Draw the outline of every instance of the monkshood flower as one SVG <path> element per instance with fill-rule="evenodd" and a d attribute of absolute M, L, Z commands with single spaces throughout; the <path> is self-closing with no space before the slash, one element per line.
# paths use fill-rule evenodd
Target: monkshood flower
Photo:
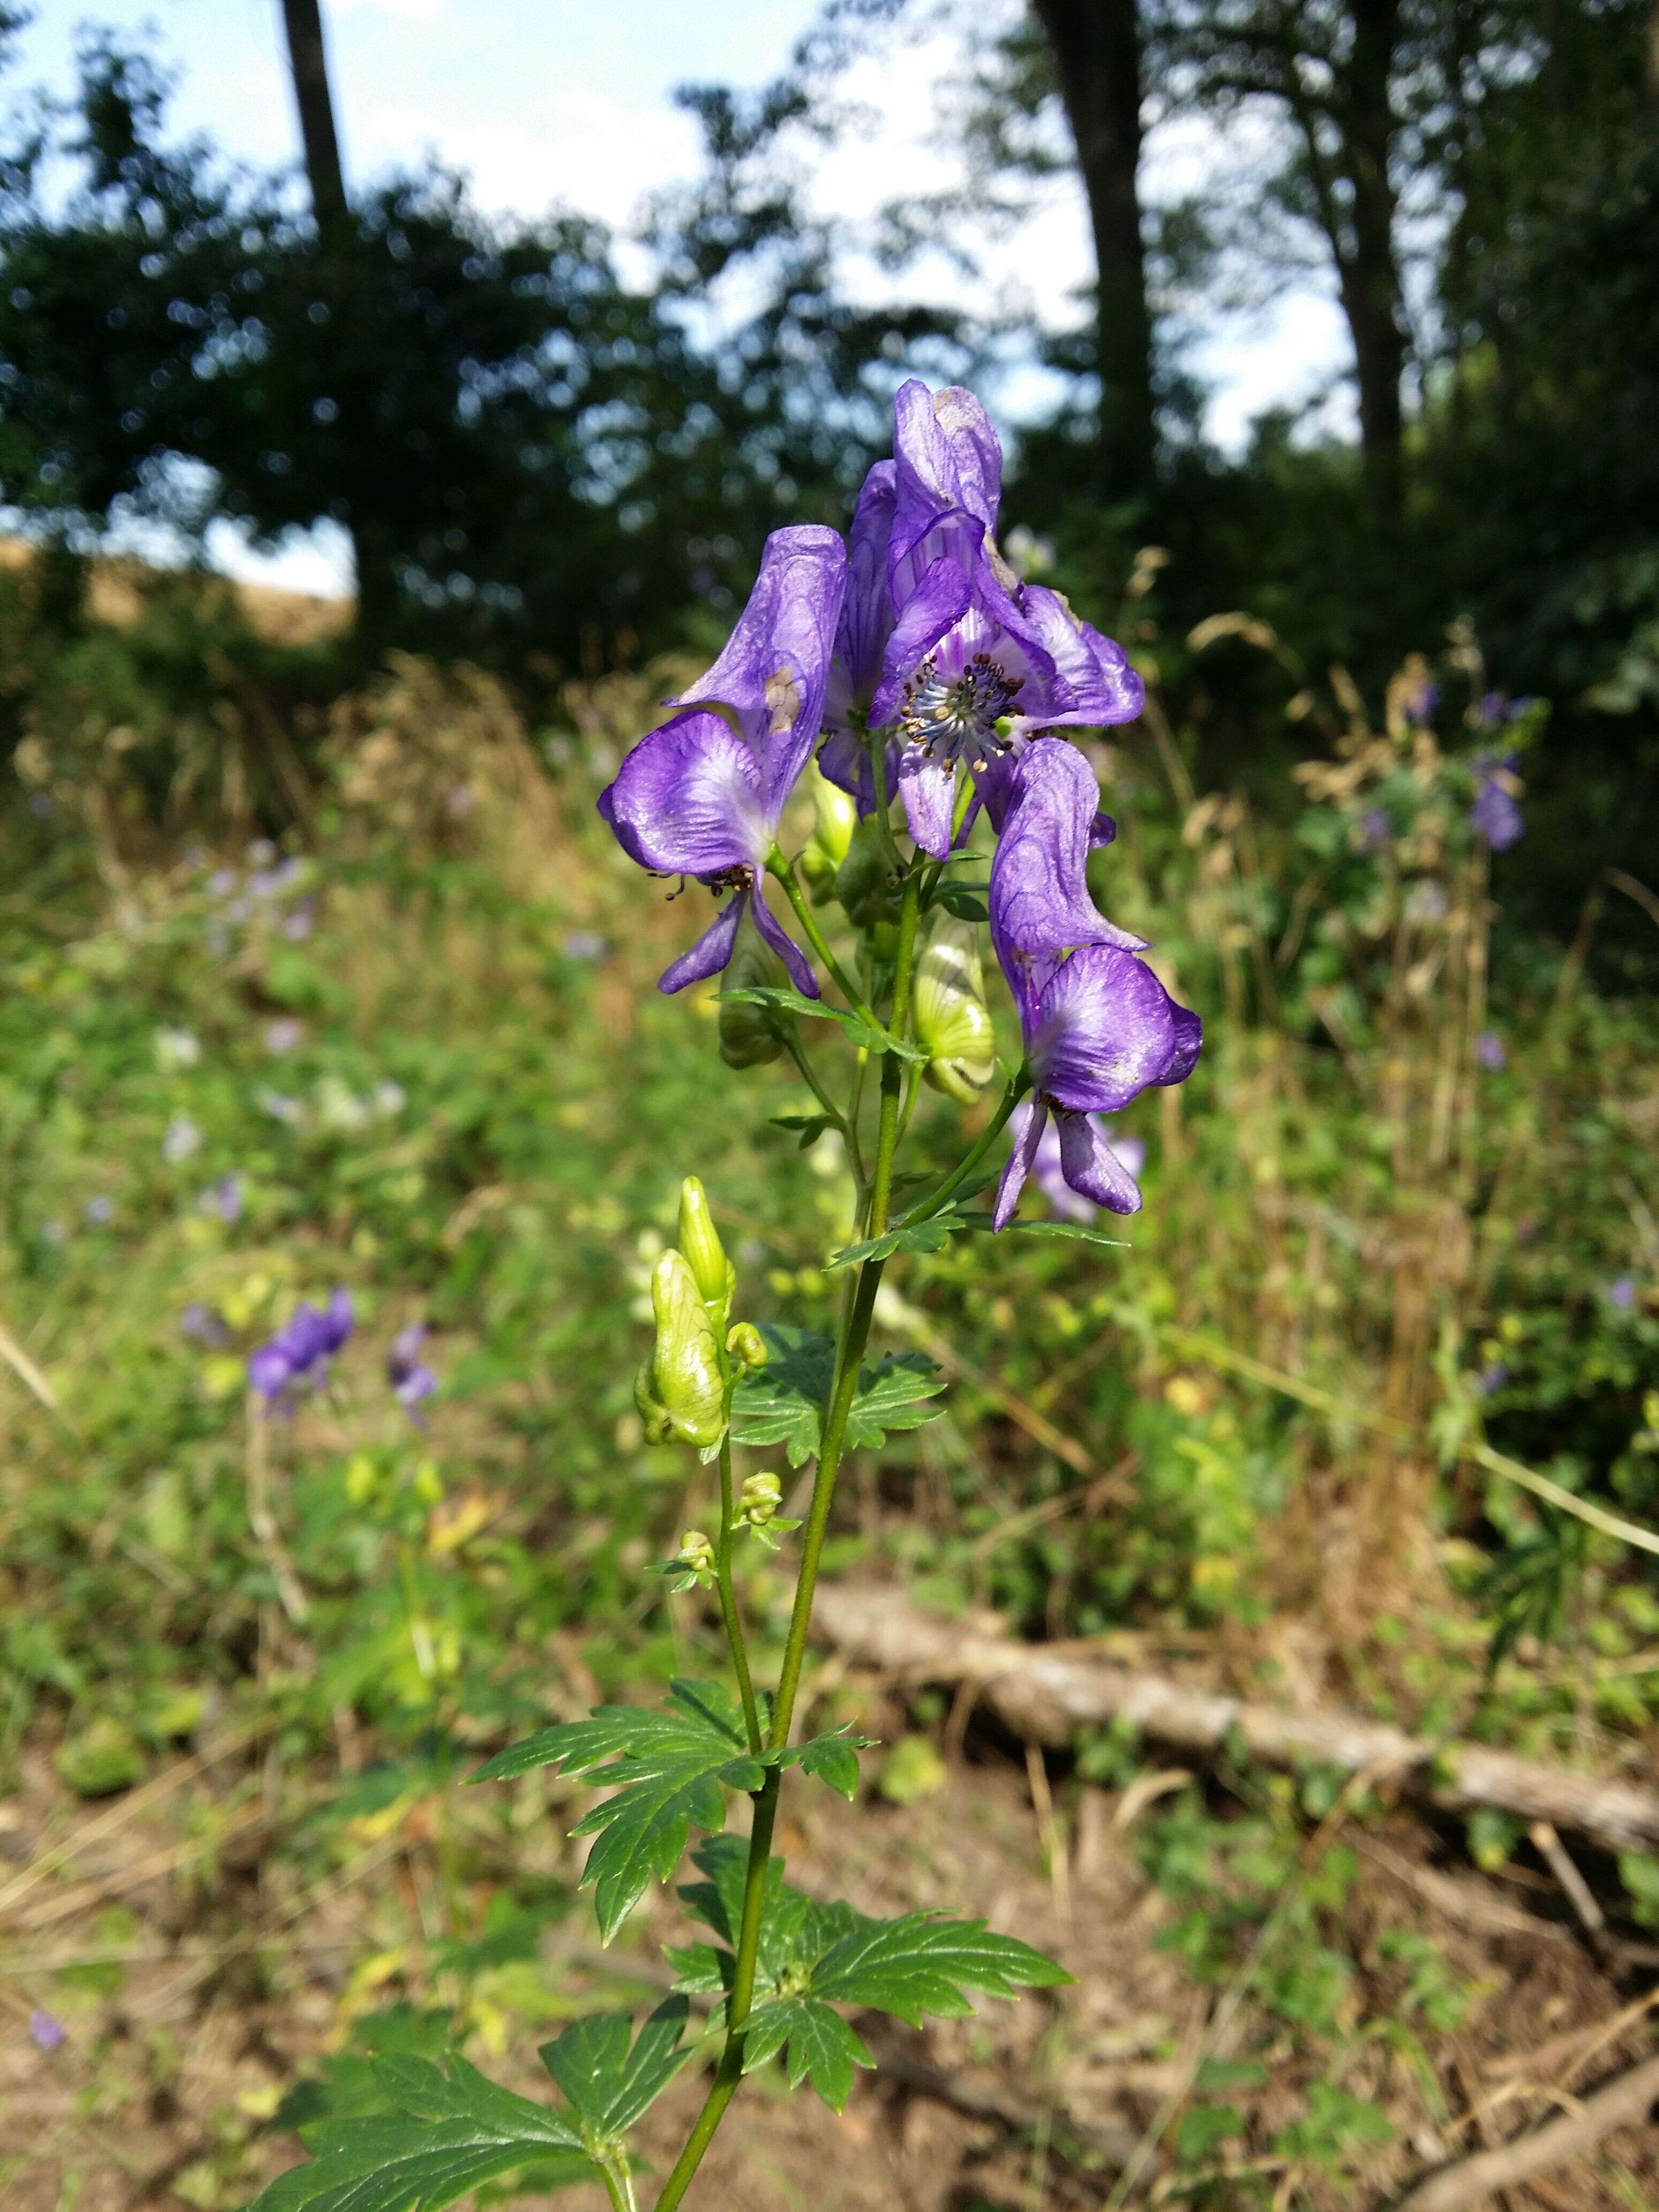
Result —
<path fill-rule="evenodd" d="M 1052 1115 L 1057 1131 L 1063 1181 L 1077 1194 L 1119 1214 L 1139 1211 L 1142 1198 L 1137 1183 L 1091 1117 L 1120 1110 L 1146 1087 L 1180 1083 L 1192 1072 L 1202 1039 L 1199 1017 L 1175 1003 L 1146 963 L 1114 945 L 1085 945 L 1063 958 L 1045 956 L 1025 963 L 1012 976 L 1035 1097 L 999 1183 L 994 1209 L 994 1225 L 1000 1230 L 1012 1216 Z"/>
<path fill-rule="evenodd" d="M 1523 833 L 1524 821 L 1516 800 L 1516 773 L 1518 764 L 1517 755 L 1480 754 L 1473 764 L 1480 785 L 1469 816 L 1471 825 L 1493 852 L 1503 852 L 1515 844 Z"/>
<path fill-rule="evenodd" d="M 1086 761 L 1061 740 L 1035 742 L 1013 770 L 988 893 L 992 939 L 1018 1012 L 1034 1096 L 999 1186 L 993 1215 L 999 1229 L 1010 1218 L 1053 1115 L 1064 1184 L 1082 1198 L 1120 1213 L 1139 1210 L 1139 1186 L 1092 1116 L 1118 1111 L 1145 1087 L 1184 1081 L 1195 1062 L 1202 1036 L 1198 1017 L 1172 1001 L 1152 970 L 1135 956 L 1146 945 L 1100 916 L 1088 894 L 1085 870 L 1097 791 Z"/>
<path fill-rule="evenodd" d="M 66 2040 L 66 2032 L 60 2021 L 45 2008 L 36 2008 L 29 2014 L 28 2033 L 36 2047 L 43 2052 L 50 2052 L 61 2047 Z"/>
<path fill-rule="evenodd" d="M 1097 1206 L 1073 1189 L 1066 1179 L 1058 1127 L 1051 1119 L 1041 1133 L 1030 1171 L 1056 1219 L 1086 1225 L 1097 1214 Z M 1090 1116 L 1097 1137 L 1106 1145 L 1133 1182 L 1137 1182 L 1145 1164 L 1146 1146 L 1140 1139 L 1115 1133 L 1104 1115 Z M 1023 1102 L 1009 1121 L 1017 1150 L 1020 1145 L 1028 1119 L 1037 1109 L 1029 1102 Z"/>
<path fill-rule="evenodd" d="M 959 763 L 981 779 L 1041 729 L 1103 726 L 1133 720 L 1144 705 L 1144 689 L 1120 647 L 1075 617 L 1060 593 L 1024 584 L 997 549 L 994 530 L 1000 491 L 1001 448 L 984 409 L 972 395 L 954 386 L 934 394 L 914 379 L 902 386 L 895 402 L 895 459 L 872 468 L 855 510 L 848 593 L 830 684 L 830 734 L 820 764 L 826 776 L 855 796 L 866 813 L 874 805 L 874 778 L 866 729 L 885 736 L 889 790 L 896 785 L 915 843 L 939 860 L 950 851 Z"/>
<path fill-rule="evenodd" d="M 1492 1031 L 1483 1031 L 1476 1038 L 1474 1048 L 1475 1059 L 1482 1068 L 1492 1073 L 1502 1072 L 1507 1065 L 1507 1051 L 1500 1037 Z"/>
<path fill-rule="evenodd" d="M 426 1332 L 424 1323 L 410 1323 L 394 1337 L 386 1354 L 386 1375 L 394 1395 L 417 1426 L 425 1427 L 424 1417 L 418 1409 L 424 1401 L 436 1393 L 439 1386 L 434 1371 L 419 1357 Z"/>
<path fill-rule="evenodd" d="M 629 857 L 654 873 L 694 878 L 727 902 L 698 943 L 664 973 L 659 988 L 670 994 L 726 968 L 746 912 L 804 994 L 817 996 L 817 986 L 806 960 L 769 913 L 760 884 L 784 807 L 811 754 L 821 727 L 830 665 L 846 589 L 847 551 L 836 532 L 816 525 L 777 531 L 769 538 L 753 592 L 722 654 L 696 687 L 671 703 L 686 709 L 636 744 L 597 803 Z M 731 711 L 741 735 L 711 708 L 715 702 Z"/>
<path fill-rule="evenodd" d="M 303 1301 L 277 1335 L 250 1356 L 247 1372 L 250 1387 L 269 1404 L 275 1404 L 287 1390 L 337 1353 L 350 1335 L 354 1316 L 349 1294 L 337 1288 L 325 1310 Z"/>
<path fill-rule="evenodd" d="M 242 1178 L 237 1172 L 231 1171 L 220 1177 L 203 1193 L 198 1203 L 200 1212 L 213 1215 L 227 1224 L 232 1224 L 240 1219 L 242 1209 Z"/>

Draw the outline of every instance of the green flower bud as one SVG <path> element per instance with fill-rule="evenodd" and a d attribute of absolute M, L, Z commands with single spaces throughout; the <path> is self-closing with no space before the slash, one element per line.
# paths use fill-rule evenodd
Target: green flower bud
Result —
<path fill-rule="evenodd" d="M 723 1326 L 735 1289 L 735 1272 L 726 1253 L 713 1221 L 704 1188 L 695 1176 L 682 1181 L 677 1243 L 690 1267 L 699 1291 L 717 1327 Z"/>
<path fill-rule="evenodd" d="M 690 1264 L 678 1249 L 663 1253 L 653 1268 L 651 1290 L 658 1336 L 651 1365 L 651 1389 L 675 1435 L 704 1449 L 716 1446 L 724 1431 L 724 1389 L 714 1328 Z"/>
<path fill-rule="evenodd" d="M 684 1533 L 677 1558 L 691 1572 L 700 1574 L 712 1572 L 716 1563 L 714 1545 L 703 1532 L 691 1528 Z"/>
<path fill-rule="evenodd" d="M 817 896 L 830 895 L 836 872 L 846 857 L 858 819 L 855 799 L 830 782 L 812 763 L 803 778 L 811 793 L 815 812 L 815 830 L 799 857 L 798 866 Z"/>
<path fill-rule="evenodd" d="M 858 823 L 835 878 L 834 892 L 854 927 L 866 928 L 878 922 L 896 921 L 900 907 L 900 896 L 872 817 Z"/>
<path fill-rule="evenodd" d="M 776 1060 L 786 1050 L 780 1017 L 764 1006 L 723 1000 L 719 1007 L 718 1030 L 720 1057 L 727 1066 L 740 1070 Z M 739 925 L 736 945 L 724 979 L 724 990 L 787 987 L 788 980 L 781 963 L 763 941 L 747 914 Z"/>
<path fill-rule="evenodd" d="M 769 1349 L 759 1330 L 752 1323 L 740 1322 L 732 1327 L 726 1338 L 726 1350 L 740 1369 L 754 1370 L 764 1368 L 770 1359 Z"/>
<path fill-rule="evenodd" d="M 743 1485 L 736 1521 L 738 1524 L 756 1528 L 763 1526 L 775 1517 L 781 1503 L 781 1487 L 779 1477 L 774 1473 L 763 1472 L 746 1478 Z"/>
<path fill-rule="evenodd" d="M 963 1103 L 971 1103 L 991 1085 L 996 1072 L 994 1030 L 986 1000 L 976 925 L 946 915 L 941 918 L 917 964 L 913 994 L 916 1038 L 931 1054 L 925 1080 Z"/>

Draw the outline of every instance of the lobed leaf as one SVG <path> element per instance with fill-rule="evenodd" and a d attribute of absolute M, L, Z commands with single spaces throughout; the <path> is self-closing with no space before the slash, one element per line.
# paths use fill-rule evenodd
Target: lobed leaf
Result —
<path fill-rule="evenodd" d="M 612 1790 L 571 1832 L 598 1836 L 582 1879 L 594 1882 L 596 1911 L 603 1940 L 608 1942 L 653 1877 L 667 1881 L 680 1861 L 691 1825 L 717 1832 L 725 1824 L 725 1790 L 757 1791 L 765 1778 L 763 1762 L 750 1753 L 740 1713 L 723 1685 L 677 1680 L 663 1709 L 601 1706 L 585 1721 L 557 1724 L 501 1753 L 471 1778 L 474 1781 L 514 1776 L 553 1764 Z"/>
<path fill-rule="evenodd" d="M 817 1453 L 821 1441 L 822 1418 L 834 1378 L 834 1348 L 829 1339 L 779 1324 L 760 1325 L 771 1355 L 769 1365 L 742 1378 L 733 1395 L 731 1433 L 735 1442 L 760 1446 L 783 1444 L 792 1465 L 799 1466 Z M 849 1449 L 879 1448 L 889 1432 L 913 1428 L 937 1417 L 942 1408 L 926 1404 L 945 1387 L 939 1368 L 920 1353 L 888 1356 L 872 1367 L 862 1368 L 845 1439 Z"/>
<path fill-rule="evenodd" d="M 901 1040 L 860 1014 L 807 998 L 789 988 L 758 986 L 725 991 L 720 994 L 721 1000 L 757 1005 L 783 1014 L 830 1020 L 841 1027 L 857 1048 L 880 1054 L 891 1053 L 907 1060 L 926 1061 L 929 1056 L 925 1049 Z"/>
<path fill-rule="evenodd" d="M 842 2112 L 851 2092 L 854 2066 L 872 2069 L 876 2063 L 856 2031 L 827 2004 L 809 1996 L 793 1996 L 764 2003 L 751 2013 L 745 2027 L 744 2071 L 748 2074 L 784 2049 L 791 2087 L 797 2087 L 805 2079 L 834 2111 Z"/>
<path fill-rule="evenodd" d="M 973 2009 L 963 1992 L 968 1988 L 998 1996 L 1011 1996 L 1020 1988 L 1057 1985 L 1072 1978 L 1062 1968 L 1018 1939 L 993 1933 L 981 1920 L 959 1920 L 920 1911 L 888 1921 L 866 1920 L 830 1948 L 815 1964 L 809 1989 L 820 1997 L 878 2008 L 919 2027 L 925 2013 L 944 2017 L 966 2017 Z"/>
<path fill-rule="evenodd" d="M 691 2053 L 681 2045 L 689 2010 L 684 1996 L 676 1994 L 649 2014 L 629 2048 L 630 2016 L 626 2014 L 595 2014 L 572 2023 L 556 2039 L 541 2046 L 540 2056 L 592 2140 L 616 2136 L 636 2122 Z"/>

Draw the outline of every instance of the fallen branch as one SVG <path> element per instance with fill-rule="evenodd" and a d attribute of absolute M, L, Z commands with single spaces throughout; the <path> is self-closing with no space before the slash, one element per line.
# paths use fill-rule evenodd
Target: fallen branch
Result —
<path fill-rule="evenodd" d="M 1650 2058 L 1582 2102 L 1577 2110 L 1517 2139 L 1442 2169 L 1413 2189 L 1400 2203 L 1396 2212 L 1468 2212 L 1495 2194 L 1587 2154 L 1618 2127 L 1642 2123 L 1659 2097 L 1659 2057 Z"/>
<path fill-rule="evenodd" d="M 984 1700 L 1014 1732 L 1039 1743 L 1065 1747 L 1080 1729 L 1127 1723 L 1153 1739 L 1193 1752 L 1214 1752 L 1236 1741 L 1265 1765 L 1295 1769 L 1315 1764 L 1386 1779 L 1416 1799 L 1455 1814 L 1488 1807 L 1583 1834 L 1615 1850 L 1651 1850 L 1659 1846 L 1659 1793 L 1467 1744 L 1434 1742 L 1352 1715 L 1297 1713 L 970 1629 L 921 1614 L 891 1588 L 830 1586 L 820 1590 L 815 1616 L 817 1632 L 847 1656 L 893 1674 L 939 1684 L 974 1679 Z"/>

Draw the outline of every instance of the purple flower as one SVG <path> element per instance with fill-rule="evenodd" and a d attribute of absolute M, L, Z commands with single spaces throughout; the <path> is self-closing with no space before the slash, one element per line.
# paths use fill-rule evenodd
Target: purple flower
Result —
<path fill-rule="evenodd" d="M 1494 1073 L 1500 1072 L 1507 1066 L 1507 1052 L 1503 1042 L 1493 1031 L 1483 1031 L 1476 1038 L 1474 1049 L 1476 1060 L 1484 1069 Z"/>
<path fill-rule="evenodd" d="M 200 1302 L 192 1302 L 183 1310 L 179 1322 L 181 1334 L 189 1340 L 208 1349 L 222 1349 L 229 1342 L 231 1332 L 222 1316 L 216 1310 Z"/>
<path fill-rule="evenodd" d="M 394 1395 L 417 1426 L 425 1427 L 424 1419 L 418 1410 L 422 1402 L 437 1391 L 439 1386 L 435 1374 L 419 1357 L 426 1330 L 423 1323 L 409 1324 L 394 1337 L 386 1356 L 387 1378 Z"/>
<path fill-rule="evenodd" d="M 66 2031 L 57 2017 L 45 2008 L 36 2008 L 29 2014 L 28 2033 L 36 2047 L 44 2052 L 55 2051 L 63 2045 L 66 2039 Z"/>
<path fill-rule="evenodd" d="M 608 949 L 606 940 L 598 933 L 586 929 L 576 929 L 567 933 L 562 941 L 562 951 L 568 958 L 581 962 L 595 962 L 604 957 Z"/>
<path fill-rule="evenodd" d="M 1010 980 L 1020 958 L 1091 944 L 1109 945 L 1128 951 L 1145 951 L 1147 942 L 1108 921 L 1093 904 L 1085 879 L 1089 850 L 1115 836 L 1115 824 L 1098 812 L 1098 789 L 1085 756 L 1060 738 L 1042 738 L 1033 742 L 1018 759 L 998 769 L 987 793 L 988 808 L 1000 835 L 991 867 L 989 905 L 993 944 Z"/>
<path fill-rule="evenodd" d="M 283 1055 L 299 1045 L 303 1041 L 304 1029 L 301 1022 L 291 1017 L 280 1017 L 267 1022 L 264 1031 L 264 1043 L 266 1051 L 273 1056 Z"/>
<path fill-rule="evenodd" d="M 785 804 L 811 753 L 821 726 L 830 664 L 845 592 L 848 556 L 838 534 L 821 526 L 799 526 L 775 532 L 769 538 L 755 588 L 721 655 L 695 690 L 671 703 L 687 708 L 635 746 L 598 805 L 629 856 L 653 872 L 695 877 L 715 894 L 733 893 L 698 943 L 664 973 L 659 988 L 672 993 L 723 969 L 729 959 L 745 910 L 805 995 L 818 995 L 808 962 L 771 916 L 760 884 Z M 741 735 L 703 702 L 717 702 L 732 711 Z"/>
<path fill-rule="evenodd" d="M 1497 690 L 1490 690 L 1480 699 L 1477 711 L 1481 720 L 1491 725 L 1497 725 L 1505 719 L 1506 701 L 1504 693 Z"/>
<path fill-rule="evenodd" d="M 299 901 L 281 922 L 281 931 L 283 937 L 290 941 L 300 942 L 308 938 L 312 933 L 315 920 L 315 906 L 312 900 Z"/>
<path fill-rule="evenodd" d="M 1402 703 L 1407 719 L 1417 725 L 1426 726 L 1431 722 L 1439 705 L 1442 695 L 1440 687 L 1431 681 L 1425 681 Z"/>
<path fill-rule="evenodd" d="M 1633 1278 L 1629 1273 L 1622 1273 L 1609 1283 L 1607 1294 L 1611 1304 L 1620 1310 L 1629 1310 L 1635 1304 L 1636 1288 Z"/>
<path fill-rule="evenodd" d="M 1366 810 L 1359 817 L 1358 832 L 1360 847 L 1366 852 L 1375 853 L 1382 849 L 1389 843 L 1393 832 L 1392 820 L 1387 810 L 1381 806 L 1374 806 Z"/>
<path fill-rule="evenodd" d="M 1480 1371 L 1476 1379 L 1477 1394 L 1483 1399 L 1494 1395 L 1505 1386 L 1509 1379 L 1509 1370 L 1505 1363 L 1493 1360 Z"/>
<path fill-rule="evenodd" d="M 289 1388 L 337 1353 L 349 1336 L 355 1318 L 349 1292 L 337 1288 L 325 1310 L 302 1301 L 278 1334 L 249 1358 L 247 1372 L 250 1387 L 269 1403 L 276 1401 Z"/>
<path fill-rule="evenodd" d="M 112 1220 L 114 1210 L 113 1201 L 107 1195 L 97 1194 L 87 1200 L 83 1210 L 86 1221 L 89 1226 L 106 1226 Z"/>
<path fill-rule="evenodd" d="M 1032 1174 L 1056 1218 L 1085 1225 L 1094 1218 L 1098 1209 L 1094 1202 L 1073 1191 L 1066 1180 L 1058 1124 L 1051 1120 L 1041 1133 L 1032 1163 Z M 1137 1182 L 1145 1164 L 1146 1146 L 1139 1138 L 1114 1133 L 1106 1116 L 1089 1116 L 1097 1137 L 1106 1145 L 1131 1179 Z M 1018 1151 L 1029 1116 L 1038 1109 L 1028 1101 L 1016 1109 L 1010 1123 Z"/>
<path fill-rule="evenodd" d="M 1011 975 L 1036 1095 L 999 1184 L 993 1213 L 998 1230 L 1010 1219 L 1052 1115 L 1058 1133 L 1062 1180 L 1076 1194 L 1116 1213 L 1139 1211 L 1142 1200 L 1136 1181 L 1103 1135 L 1095 1115 L 1118 1110 L 1147 1085 L 1178 1084 L 1191 1073 L 1202 1040 L 1199 1018 L 1173 1002 L 1152 969 L 1130 952 L 1098 944 L 1084 946 L 1061 960 L 1045 956 Z"/>
<path fill-rule="evenodd" d="M 1492 852 L 1503 852 L 1515 844 L 1523 833 L 1524 821 L 1516 799 L 1517 756 L 1481 754 L 1473 763 L 1479 786 L 1469 815 L 1471 825 Z"/>
<path fill-rule="evenodd" d="M 212 1214 L 228 1224 L 234 1223 L 240 1218 L 242 1208 L 242 1181 L 240 1175 L 233 1170 L 220 1177 L 204 1192 L 198 1203 L 201 1212 Z"/>
<path fill-rule="evenodd" d="M 969 392 L 952 387 L 934 394 L 913 379 L 896 398 L 895 459 L 870 471 L 854 517 L 848 596 L 832 678 L 823 772 L 870 810 L 875 796 L 866 728 L 887 734 L 890 790 L 896 782 L 912 836 L 923 849 L 943 860 L 950 848 L 959 763 L 983 779 L 1038 731 L 1067 726 L 1100 726 L 1133 720 L 1144 706 L 1144 688 L 1120 647 L 1075 617 L 1060 593 L 1024 585 L 998 550 L 994 533 L 1000 489 L 1001 449 L 983 407 Z"/>

